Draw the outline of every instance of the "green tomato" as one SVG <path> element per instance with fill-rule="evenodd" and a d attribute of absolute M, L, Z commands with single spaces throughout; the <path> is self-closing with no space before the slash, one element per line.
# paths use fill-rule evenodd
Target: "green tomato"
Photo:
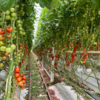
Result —
<path fill-rule="evenodd" d="M 0 18 L 0 21 L 2 21 L 2 18 Z"/>
<path fill-rule="evenodd" d="M 14 56 L 15 55 L 18 53 L 14 52 Z"/>
<path fill-rule="evenodd" d="M 4 44 L 1 40 L 0 42 L 0 46 L 4 45 Z"/>
<path fill-rule="evenodd" d="M 19 5 L 18 5 L 15 7 L 19 8 Z"/>
<path fill-rule="evenodd" d="M 98 11 L 99 16 L 100 15 L 100 11 Z"/>
<path fill-rule="evenodd" d="M 14 36 L 14 39 L 16 39 L 16 36 Z"/>
<path fill-rule="evenodd" d="M 18 27 L 22 27 L 22 25 L 20 24 L 18 24 Z"/>
<path fill-rule="evenodd" d="M 18 57 L 18 60 L 21 60 L 21 57 Z"/>
<path fill-rule="evenodd" d="M 20 57 L 20 54 L 18 54 L 18 57 Z"/>
<path fill-rule="evenodd" d="M 17 47 L 13 44 L 11 46 L 12 51 L 13 50 Z"/>
<path fill-rule="evenodd" d="M 15 8 L 10 8 L 10 11 L 13 13 L 15 10 Z"/>
<path fill-rule="evenodd" d="M 2 51 L 6 51 L 6 47 L 5 46 L 1 46 L 0 50 Z"/>
<path fill-rule="evenodd" d="M 8 9 L 5 13 L 5 14 L 9 15 L 10 13 L 10 11 Z"/>
<path fill-rule="evenodd" d="M 25 4 L 22 4 L 22 8 L 24 5 Z"/>
<path fill-rule="evenodd" d="M 10 20 L 11 19 L 10 15 L 6 15 L 5 18 L 6 20 Z"/>
<path fill-rule="evenodd" d="M 22 55 L 23 56 L 24 56 L 23 52 Z"/>
<path fill-rule="evenodd" d="M 9 43 L 11 43 L 11 40 L 6 41 Z"/>
<path fill-rule="evenodd" d="M 15 21 L 15 18 L 13 17 L 12 16 L 11 21 Z"/>
<path fill-rule="evenodd" d="M 4 23 L 0 22 L 0 26 L 1 25 Z"/>
<path fill-rule="evenodd" d="M 26 33 L 24 31 L 22 35 L 25 35 Z"/>
<path fill-rule="evenodd" d="M 23 32 L 21 31 L 18 33 L 23 34 Z"/>
<path fill-rule="evenodd" d="M 95 45 L 97 45 L 97 42 L 92 43 Z"/>
<path fill-rule="evenodd" d="M 4 66 L 4 64 L 2 63 L 0 63 L 0 68 Z"/>
<path fill-rule="evenodd" d="M 19 29 L 21 32 L 23 30 L 21 26 Z"/>
<path fill-rule="evenodd" d="M 22 12 L 20 13 L 23 13 L 23 9 L 19 10 Z"/>
<path fill-rule="evenodd" d="M 21 21 L 19 20 L 17 20 L 17 24 L 21 24 Z"/>
<path fill-rule="evenodd" d="M 12 51 L 12 49 L 10 48 L 6 48 L 6 52 L 9 53 L 13 52 Z"/>
<path fill-rule="evenodd" d="M 20 54 L 22 51 L 22 49 L 20 49 Z"/>
<path fill-rule="evenodd" d="M 11 15 L 12 17 L 16 17 L 16 13 L 12 13 Z"/>
<path fill-rule="evenodd" d="M 0 61 L 2 61 L 2 57 L 0 57 Z"/>
<path fill-rule="evenodd" d="M 19 62 L 20 62 L 19 58 L 18 61 Z"/>

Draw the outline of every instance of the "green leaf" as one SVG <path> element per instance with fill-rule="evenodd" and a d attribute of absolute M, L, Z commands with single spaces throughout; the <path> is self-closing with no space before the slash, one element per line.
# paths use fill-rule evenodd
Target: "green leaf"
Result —
<path fill-rule="evenodd" d="M 52 0 L 35 0 L 37 4 L 38 3 L 39 3 L 41 7 L 45 7 L 46 6 L 48 8 L 50 8 L 50 3 L 51 5 Z"/>
<path fill-rule="evenodd" d="M 49 9 L 57 8 L 58 7 L 61 5 L 61 0 L 35 0 L 35 2 L 40 4 L 40 6 L 44 8 L 45 7 L 47 7 Z"/>
<path fill-rule="evenodd" d="M 58 8 L 61 4 L 60 0 L 52 0 L 51 7 L 51 9 L 56 8 Z"/>
<path fill-rule="evenodd" d="M 6 11 L 10 9 L 13 5 L 15 1 L 16 0 L 0 0 L 0 7 L 2 11 Z"/>
<path fill-rule="evenodd" d="M 100 0 L 91 0 L 92 3 L 99 6 L 100 4 Z"/>

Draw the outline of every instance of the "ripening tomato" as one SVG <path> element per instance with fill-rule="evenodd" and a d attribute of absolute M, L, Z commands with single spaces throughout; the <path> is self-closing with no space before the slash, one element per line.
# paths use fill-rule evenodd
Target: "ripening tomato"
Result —
<path fill-rule="evenodd" d="M 11 27 L 6 27 L 6 31 L 9 33 L 11 33 L 13 30 L 13 28 Z"/>
<path fill-rule="evenodd" d="M 7 58 L 8 57 L 4 56 L 3 55 L 2 60 L 6 60 Z"/>
<path fill-rule="evenodd" d="M 22 47 L 22 44 L 19 44 L 20 47 Z"/>
<path fill-rule="evenodd" d="M 11 38 L 12 34 L 11 33 L 5 36 L 8 38 Z"/>
<path fill-rule="evenodd" d="M 26 76 L 22 76 L 22 79 L 25 80 L 26 78 Z"/>
<path fill-rule="evenodd" d="M 6 57 L 9 56 L 9 53 L 6 52 L 5 55 Z"/>
<path fill-rule="evenodd" d="M 18 84 L 21 88 L 22 87 L 24 86 L 23 81 L 19 81 L 21 82 L 18 82 Z"/>
<path fill-rule="evenodd" d="M 19 73 L 15 73 L 15 78 L 17 78 L 21 75 Z"/>
<path fill-rule="evenodd" d="M 26 82 L 26 80 L 21 81 L 25 84 Z"/>
<path fill-rule="evenodd" d="M 21 87 L 22 90 L 26 89 L 24 88 L 26 87 Z"/>
<path fill-rule="evenodd" d="M 19 73 L 20 72 L 20 68 L 15 68 L 15 73 Z"/>
<path fill-rule="evenodd" d="M 0 41 L 6 40 L 5 39 L 1 34 L 0 36 Z"/>
<path fill-rule="evenodd" d="M 20 53 L 20 50 L 18 50 L 18 53 Z"/>
<path fill-rule="evenodd" d="M 17 78 L 17 82 L 19 82 L 23 79 L 20 77 L 19 77 Z"/>
<path fill-rule="evenodd" d="M 0 63 L 0 68 L 4 66 L 4 64 L 2 63 Z"/>
<path fill-rule="evenodd" d="M 18 83 L 16 79 L 15 81 L 16 85 Z"/>
<path fill-rule="evenodd" d="M 1 35 L 5 34 L 5 30 L 1 28 L 0 29 L 0 33 Z"/>
<path fill-rule="evenodd" d="M 22 72 L 20 75 L 21 76 L 23 76 Z"/>

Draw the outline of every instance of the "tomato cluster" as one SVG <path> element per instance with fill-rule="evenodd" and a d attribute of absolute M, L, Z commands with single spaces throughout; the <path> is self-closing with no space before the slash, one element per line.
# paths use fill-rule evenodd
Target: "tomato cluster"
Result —
<path fill-rule="evenodd" d="M 52 53 L 49 55 L 49 58 L 51 58 L 51 60 L 54 60 L 54 57 Z"/>
<path fill-rule="evenodd" d="M 83 58 L 84 59 L 80 62 L 85 63 L 87 59 L 87 54 L 86 53 L 82 53 Z"/>
<path fill-rule="evenodd" d="M 70 61 L 66 61 L 66 67 L 69 67 L 70 65 Z"/>
<path fill-rule="evenodd" d="M 11 32 L 13 31 L 13 28 L 8 26 L 7 25 L 6 29 L 0 28 L 0 52 L 1 50 L 0 57 L 0 61 L 6 60 L 9 55 L 16 47 L 14 44 L 10 44 L 11 40 L 10 39 L 12 36 Z M 3 67 L 5 65 L 2 63 L 0 63 L 0 67 Z M 9 43 L 7 46 L 5 43 L 7 40 Z"/>
<path fill-rule="evenodd" d="M 57 62 L 54 62 L 54 67 L 57 68 Z"/>
<path fill-rule="evenodd" d="M 15 10 L 16 9 L 12 7 L 12 9 L 11 7 L 9 11 L 8 9 L 5 13 L 6 14 L 5 19 L 8 20 L 15 21 L 16 15 Z"/>
<path fill-rule="evenodd" d="M 75 54 L 72 53 L 71 56 L 71 62 L 74 63 L 75 59 Z"/>
<path fill-rule="evenodd" d="M 68 58 L 68 54 L 66 54 L 66 58 Z"/>
<path fill-rule="evenodd" d="M 25 87 L 24 86 L 26 82 L 26 76 L 22 76 L 24 75 L 22 73 L 18 73 L 20 72 L 20 68 L 15 68 L 14 75 L 15 73 L 15 81 L 16 79 L 15 83 L 23 90 Z"/>
<path fill-rule="evenodd" d="M 55 59 L 59 60 L 60 56 L 61 55 L 55 54 Z"/>

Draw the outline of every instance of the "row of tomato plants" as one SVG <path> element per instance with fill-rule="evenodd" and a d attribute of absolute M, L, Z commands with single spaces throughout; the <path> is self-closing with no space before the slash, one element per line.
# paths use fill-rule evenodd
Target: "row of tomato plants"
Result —
<path fill-rule="evenodd" d="M 73 74 L 74 76 L 77 69 L 79 65 L 80 66 L 83 68 L 91 68 L 92 70 L 91 74 L 96 72 L 99 71 L 100 71 L 100 66 L 97 70 L 97 66 L 99 66 L 99 61 L 100 58 L 98 53 L 96 52 L 100 51 L 100 26 L 99 22 L 100 18 L 100 14 L 99 7 L 97 6 L 93 6 L 94 4 L 89 0 L 81 1 L 79 0 L 75 2 L 76 3 L 71 2 L 68 4 L 64 4 L 57 9 L 50 10 L 46 9 L 46 8 L 42 10 L 41 17 L 39 21 L 35 42 L 33 50 L 39 57 L 39 60 L 43 60 L 43 56 L 49 55 L 45 58 L 48 59 L 49 59 L 50 62 L 54 61 L 54 63 L 53 67 L 57 69 L 55 70 L 53 69 L 54 72 L 57 72 L 61 74 L 63 71 L 63 76 L 68 80 L 71 82 L 69 83 L 73 85 L 72 81 L 70 81 L 70 79 L 74 79 L 78 82 L 80 81 L 77 77 L 73 77 Z M 81 93 L 85 94 L 83 88 L 78 87 L 77 91 L 79 92 L 77 93 Z M 65 69 L 65 65 L 69 70 L 71 65 L 72 67 L 71 71 L 66 73 Z M 98 89 L 100 90 L 98 81 L 100 80 L 97 76 L 94 77 L 97 81 L 98 85 Z M 63 63 L 62 66 L 59 67 L 59 63 L 61 60 L 62 59 L 63 59 Z M 55 50 L 55 53 L 52 53 L 52 46 Z M 87 76 L 88 77 L 92 77 L 85 72 L 84 72 Z M 91 51 L 95 51 L 95 53 L 88 53 Z M 75 84 L 75 87 L 77 87 L 77 84 Z M 93 92 L 94 94 L 96 93 L 94 92 Z M 63 58 L 62 56 L 63 54 Z"/>
<path fill-rule="evenodd" d="M 28 63 L 29 56 L 30 50 L 32 46 L 32 41 L 33 35 L 32 37 L 34 27 L 33 26 L 34 21 L 35 17 L 35 13 L 34 6 L 33 2 L 32 2 L 25 0 L 26 1 L 22 0 L 23 1 L 16 0 L 12 7 L 9 9 L 8 9 L 5 11 L 0 10 L 0 71 L 6 69 L 8 73 L 6 77 L 6 82 L 5 80 L 3 85 L 2 83 L 2 89 L 6 83 L 4 94 L 3 92 L 3 95 L 2 100 L 13 100 L 15 94 L 16 88 L 20 87 L 20 89 L 25 89 L 26 79 L 25 73 L 26 67 Z M 8 59 L 10 60 L 9 64 L 9 68 L 7 69 L 5 65 L 5 63 L 7 60 Z M 30 14 L 31 11 L 31 16 Z M 27 6 L 27 10 L 26 8 Z"/>

